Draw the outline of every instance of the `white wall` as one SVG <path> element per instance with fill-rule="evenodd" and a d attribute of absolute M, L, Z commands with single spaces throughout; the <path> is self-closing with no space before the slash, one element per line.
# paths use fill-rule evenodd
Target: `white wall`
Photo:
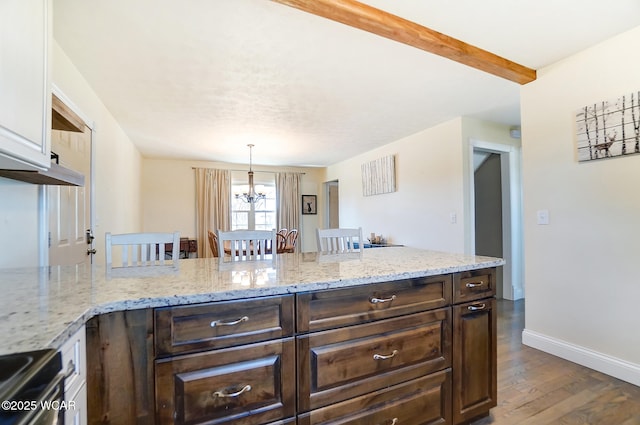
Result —
<path fill-rule="evenodd" d="M 523 338 L 525 343 L 607 372 L 640 386 L 640 333 L 637 329 L 640 288 L 636 278 L 639 251 L 638 244 L 640 233 L 640 155 L 577 163 L 574 124 L 576 111 L 583 106 L 640 90 L 640 57 L 636 53 L 640 32 L 637 28 L 539 71 L 537 80 L 524 86 L 521 91 L 523 149 L 524 220 L 525 240 L 526 329 Z M 548 209 L 550 213 L 550 225 L 536 225 L 536 210 Z"/>
<path fill-rule="evenodd" d="M 180 231 L 182 237 L 195 237 L 196 232 L 195 191 L 195 177 L 193 167 L 229 169 L 243 169 L 244 165 L 214 162 L 179 160 L 143 159 L 142 183 L 143 231 Z M 302 179 L 302 194 L 318 194 L 318 204 L 322 205 L 321 188 L 325 169 L 287 167 L 283 168 L 259 166 L 254 165 L 253 169 L 256 173 L 256 184 L 264 174 L 258 171 L 267 171 L 276 172 L 281 171 L 304 172 Z M 319 215 L 306 215 L 301 217 L 301 223 L 299 237 L 299 243 L 302 251 L 315 251 L 315 230 L 318 226 Z M 239 174 L 246 179 L 246 171 Z"/>
<path fill-rule="evenodd" d="M 96 238 L 95 245 L 98 253 L 95 257 L 96 262 L 100 264 L 104 263 L 104 232 L 120 233 L 142 231 L 141 168 L 142 159 L 140 153 L 102 102 L 57 43 L 54 43 L 53 66 L 53 82 L 85 117 L 91 121 L 94 128 L 93 141 L 93 148 L 95 152 L 94 182 L 95 192 L 95 220 L 94 233 Z"/>
<path fill-rule="evenodd" d="M 140 153 L 96 94 L 59 46 L 54 42 L 53 83 L 74 103 L 78 110 L 95 124 L 94 135 L 95 165 L 94 174 L 96 209 L 95 213 L 97 246 L 100 252 L 104 245 L 104 232 L 119 233 L 141 231 L 141 167 L 142 159 Z"/>
<path fill-rule="evenodd" d="M 98 254 L 95 258 L 97 263 L 104 263 L 104 232 L 109 231 L 118 233 L 137 231 L 141 230 L 141 200 L 140 175 L 141 159 L 140 154 L 92 89 L 57 44 L 53 42 L 52 81 L 72 103 L 71 107 L 92 122 L 86 123 L 95 128 L 94 136 L 95 162 L 94 176 L 95 192 L 95 232 Z M 15 267 L 37 266 L 39 261 L 38 256 L 38 186 L 0 178 L 0 268 Z"/>
<path fill-rule="evenodd" d="M 455 252 L 470 252 L 470 238 L 468 234 L 470 214 L 470 179 L 469 154 L 471 141 L 481 141 L 519 147 L 519 141 L 509 138 L 509 126 L 467 117 L 459 117 L 327 168 L 327 181 L 339 179 L 340 207 L 340 227 L 363 227 L 364 236 L 371 233 L 382 234 L 389 242 L 421 248 Z M 396 192 L 366 197 L 362 196 L 361 164 L 391 154 L 396 155 Z M 451 222 L 454 214 L 456 223 Z"/>
<path fill-rule="evenodd" d="M 38 253 L 38 186 L 0 177 L 0 268 L 37 266 L 39 262 Z"/>
<path fill-rule="evenodd" d="M 365 236 L 371 233 L 380 234 L 390 242 L 414 247 L 456 252 L 464 252 L 464 215 L 462 119 L 457 118 L 329 167 L 327 171 L 326 181 L 339 179 L 340 227 L 362 227 Z M 391 154 L 396 155 L 396 192 L 366 197 L 362 196 L 361 164 Z M 451 224 L 451 214 L 456 214 L 456 223 Z"/>

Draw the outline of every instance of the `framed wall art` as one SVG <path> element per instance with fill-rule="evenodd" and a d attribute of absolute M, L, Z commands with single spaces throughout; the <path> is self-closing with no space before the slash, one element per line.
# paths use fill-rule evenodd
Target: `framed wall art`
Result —
<path fill-rule="evenodd" d="M 306 215 L 307 214 L 317 214 L 317 196 L 315 195 L 302 195 L 302 214 Z"/>

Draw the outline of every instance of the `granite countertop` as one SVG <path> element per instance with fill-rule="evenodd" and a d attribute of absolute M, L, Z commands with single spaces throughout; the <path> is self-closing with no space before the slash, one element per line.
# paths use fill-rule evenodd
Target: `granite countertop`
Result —
<path fill-rule="evenodd" d="M 345 287 L 385 281 L 435 275 L 503 265 L 503 259 L 422 250 L 404 247 L 365 249 L 362 254 L 322 255 L 311 253 L 277 255 L 275 260 L 227 263 L 221 263 L 216 259 L 180 259 L 177 270 L 171 267 L 148 267 L 135 270 L 120 269 L 107 274 L 103 266 L 60 266 L 37 268 L 0 269 L 0 332 L 3 336 L 0 348 L 0 354 L 29 351 L 49 347 L 58 348 L 92 316 L 116 311 L 293 293 L 312 290 Z"/>

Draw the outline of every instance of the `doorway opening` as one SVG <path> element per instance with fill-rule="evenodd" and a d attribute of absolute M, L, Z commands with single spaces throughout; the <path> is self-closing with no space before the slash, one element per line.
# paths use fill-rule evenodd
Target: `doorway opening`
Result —
<path fill-rule="evenodd" d="M 503 245 L 503 229 L 501 169 L 501 154 L 478 150 L 474 150 L 474 195 L 475 203 L 474 207 L 475 221 L 475 251 L 476 255 L 499 257 L 504 258 Z M 503 298 L 503 268 L 498 268 L 496 276 L 497 280 L 497 298 Z"/>
<path fill-rule="evenodd" d="M 467 249 L 471 254 L 492 256 L 504 258 L 506 262 L 498 276 L 497 297 L 513 300 L 524 298 L 522 250 L 522 240 L 520 148 L 512 145 L 471 140 L 469 146 L 469 208 Z"/>
<path fill-rule="evenodd" d="M 69 265 L 92 264 L 95 251 L 93 241 L 93 132 L 86 119 L 82 118 L 74 109 L 73 104 L 55 87 L 53 91 L 54 108 L 51 135 L 51 150 L 58 155 L 61 165 L 85 175 L 85 186 L 43 186 L 39 194 L 41 206 L 41 247 L 40 259 L 41 265 Z"/>
<path fill-rule="evenodd" d="M 333 181 L 325 182 L 325 198 L 327 199 L 325 216 L 324 225 L 325 228 L 339 228 L 339 183 L 337 179 Z"/>

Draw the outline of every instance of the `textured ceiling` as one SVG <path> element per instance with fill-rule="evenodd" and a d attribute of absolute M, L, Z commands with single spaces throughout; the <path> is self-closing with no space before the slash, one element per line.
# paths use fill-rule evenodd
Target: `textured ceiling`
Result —
<path fill-rule="evenodd" d="M 145 157 L 176 158 L 246 163 L 248 159 L 247 143 L 254 143 L 254 163 L 268 165 L 327 166 L 458 116 L 472 116 L 512 125 L 519 125 L 519 85 L 425 52 L 267 0 L 54 0 L 54 37 Z M 441 32 L 536 70 L 638 25 L 639 0 L 596 1 L 592 0 L 369 0 L 364 2 Z"/>

